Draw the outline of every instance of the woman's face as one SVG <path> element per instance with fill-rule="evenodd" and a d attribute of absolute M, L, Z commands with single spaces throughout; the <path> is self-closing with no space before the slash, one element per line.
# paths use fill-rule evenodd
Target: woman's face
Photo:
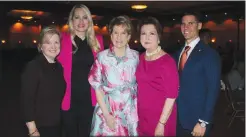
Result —
<path fill-rule="evenodd" d="M 49 58 L 53 60 L 53 59 L 57 58 L 56 57 L 60 52 L 60 39 L 58 35 L 56 34 L 52 34 L 46 33 L 43 39 L 43 41 L 41 46 L 41 50 L 44 55 Z"/>
<path fill-rule="evenodd" d="M 82 8 L 76 8 L 74 12 L 74 14 L 72 20 L 73 27 L 76 33 L 86 33 L 87 29 L 88 30 L 89 25 L 89 21 L 88 17 L 89 18 L 85 12 Z"/>
<path fill-rule="evenodd" d="M 157 31 L 153 24 L 145 24 L 147 25 L 143 25 L 141 28 L 140 35 L 140 41 L 142 45 L 146 50 L 149 49 L 155 49 L 157 48 L 159 43 L 159 39 Z"/>
<path fill-rule="evenodd" d="M 113 30 L 111 36 L 111 40 L 113 44 L 114 47 L 119 48 L 125 47 L 128 43 L 128 42 L 130 39 L 131 35 L 129 35 L 126 29 L 126 26 L 124 25 L 117 25 L 113 27 Z"/>

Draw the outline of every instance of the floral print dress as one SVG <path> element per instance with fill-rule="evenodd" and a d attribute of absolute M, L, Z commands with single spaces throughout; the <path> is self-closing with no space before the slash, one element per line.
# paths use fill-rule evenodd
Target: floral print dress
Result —
<path fill-rule="evenodd" d="M 111 130 L 107 125 L 104 116 L 100 107 L 98 103 L 96 104 L 94 112 L 92 121 L 92 125 L 91 136 L 137 136 L 137 126 L 138 122 L 137 107 L 137 92 L 137 87 L 135 73 L 139 60 L 138 52 L 131 49 L 127 45 L 125 56 L 120 58 L 115 55 L 112 47 L 99 53 L 97 58 L 94 63 L 91 69 L 89 76 L 89 82 L 96 91 L 97 92 L 104 92 L 104 100 L 108 109 L 109 113 L 113 115 L 116 121 L 116 125 L 115 130 Z"/>

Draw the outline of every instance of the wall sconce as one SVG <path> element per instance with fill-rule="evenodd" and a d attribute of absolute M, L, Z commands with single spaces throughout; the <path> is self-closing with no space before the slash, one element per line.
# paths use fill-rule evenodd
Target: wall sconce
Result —
<path fill-rule="evenodd" d="M 216 42 L 216 38 L 212 38 L 211 42 L 214 43 Z"/>

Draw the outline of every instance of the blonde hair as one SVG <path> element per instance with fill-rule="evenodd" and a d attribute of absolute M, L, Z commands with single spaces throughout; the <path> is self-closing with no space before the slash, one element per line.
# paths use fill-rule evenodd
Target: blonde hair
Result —
<path fill-rule="evenodd" d="M 41 32 L 39 38 L 38 51 L 41 52 L 42 52 L 41 48 L 46 34 L 53 34 L 53 35 L 57 34 L 59 37 L 60 42 L 61 40 L 61 36 L 59 30 L 56 30 L 58 29 L 54 26 L 46 26 L 48 27 L 44 27 Z"/>
<path fill-rule="evenodd" d="M 92 18 L 90 11 L 85 5 L 81 4 L 78 4 L 74 6 L 70 12 L 68 20 L 69 30 L 69 31 L 71 35 L 71 40 L 76 49 L 76 50 L 72 52 L 74 53 L 78 50 L 78 46 L 76 44 L 74 40 L 75 34 L 76 36 L 75 31 L 73 27 L 73 23 L 72 22 L 74 15 L 76 9 L 79 8 L 83 9 L 83 10 L 86 14 L 88 18 L 89 22 L 89 24 L 88 28 L 86 32 L 86 38 L 87 42 L 91 48 L 92 49 L 97 52 L 101 49 L 100 48 L 98 40 L 97 40 L 95 35 L 94 26 Z"/>

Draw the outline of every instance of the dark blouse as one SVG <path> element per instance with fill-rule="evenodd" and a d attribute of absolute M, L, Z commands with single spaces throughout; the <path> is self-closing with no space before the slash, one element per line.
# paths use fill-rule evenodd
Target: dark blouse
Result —
<path fill-rule="evenodd" d="M 74 111 L 74 109 L 77 111 L 83 111 L 87 109 L 87 108 L 90 109 L 92 105 L 91 100 L 91 96 L 90 85 L 88 81 L 88 75 L 92 65 L 94 61 L 94 59 L 92 51 L 85 38 L 84 40 L 81 39 L 77 36 L 75 36 L 74 40 L 76 44 L 78 47 L 78 49 L 74 55 L 73 53 L 72 60 L 72 65 L 71 84 L 71 107 Z M 73 50 L 75 50 L 74 47 L 73 45 Z"/>
<path fill-rule="evenodd" d="M 37 127 L 48 126 L 52 126 L 60 124 L 60 112 L 61 104 L 65 91 L 65 86 L 66 88 L 65 81 L 63 75 L 63 69 L 60 63 L 56 61 L 56 63 L 49 63 L 43 54 L 38 56 L 33 59 L 35 60 L 30 61 L 27 65 L 22 75 L 21 80 L 21 107 L 23 114 L 25 122 L 35 121 Z"/>

